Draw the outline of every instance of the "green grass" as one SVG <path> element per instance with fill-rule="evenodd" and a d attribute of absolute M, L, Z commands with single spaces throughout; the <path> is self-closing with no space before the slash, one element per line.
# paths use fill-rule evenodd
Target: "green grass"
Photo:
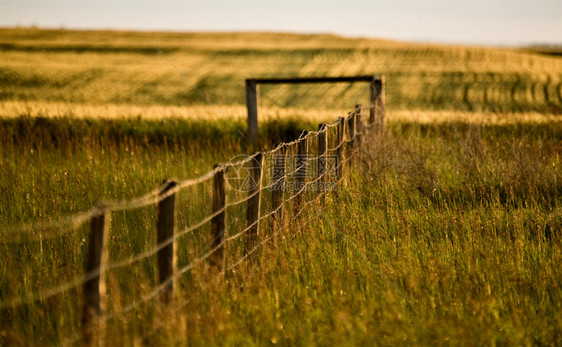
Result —
<path fill-rule="evenodd" d="M 375 344 L 458 345 L 560 345 L 562 341 L 562 275 L 559 264 L 562 260 L 562 124 L 560 116 L 561 59 L 520 50 L 414 44 L 386 71 L 388 120 L 384 138 L 365 137 L 362 150 L 337 194 L 328 194 L 325 208 L 313 202 L 299 220 L 289 221 L 284 231 L 223 277 L 203 261 L 177 280 L 171 305 L 162 305 L 156 299 L 122 315 L 118 312 L 156 287 L 156 256 L 108 271 L 105 332 L 106 345 L 266 345 L 371 345 Z M 328 75 L 378 73 L 407 43 L 308 35 L 262 34 L 196 34 L 62 31 L 1 29 L 0 34 L 0 189 L 0 255 L 0 302 L 40 293 L 82 275 L 89 232 L 87 223 L 76 227 L 48 227 L 43 223 L 88 210 L 99 201 L 131 199 L 157 188 L 164 178 L 193 178 L 238 154 L 267 149 L 351 108 L 361 87 L 338 86 L 262 89 L 261 138 L 250 146 L 238 132 L 243 127 L 244 77 Z M 51 298 L 0 309 L 0 345 L 63 345 L 80 330 L 81 286 Z M 113 213 L 107 247 L 109 263 L 114 264 L 155 248 L 156 208 L 152 206 Z M 211 181 L 182 191 L 177 197 L 177 232 L 210 214 Z M 211 230 L 208 224 L 176 240 L 178 269 L 206 252 Z M 149 38 L 229 117 L 217 116 L 182 78 L 152 49 Z M 230 236 L 244 227 L 245 204 L 227 210 Z M 232 264 L 244 254 L 242 238 L 227 245 L 227 264 Z M 39 222 L 31 234 L 18 234 L 21 224 Z M 271 232 L 268 219 L 259 226 L 262 240 Z M 269 210 L 270 192 L 264 192 L 262 215 Z M 229 190 L 229 202 L 246 195 Z M 287 116 L 272 105 L 291 106 Z M 61 236 L 40 238 L 61 231 Z"/>
<path fill-rule="evenodd" d="M 27 221 L 56 219 L 61 216 L 87 210 L 101 200 L 123 200 L 142 195 L 159 186 L 164 179 L 171 178 L 183 179 L 205 174 L 212 169 L 214 164 L 227 161 L 238 154 L 250 153 L 257 148 L 268 148 L 277 143 L 298 137 L 302 128 L 315 128 L 315 123 L 293 119 L 262 121 L 260 137 L 252 145 L 240 133 L 244 126 L 243 122 L 229 123 L 220 120 L 204 121 L 179 119 L 153 120 L 127 119 L 106 120 L 100 119 L 42 118 L 29 117 L 0 119 L 0 164 L 0 178 L 2 192 L 5 197 L 0 204 L 0 221 L 5 225 L 21 223 Z"/>
<path fill-rule="evenodd" d="M 292 222 L 276 243 L 267 244 L 252 258 L 260 264 L 244 263 L 224 279 L 202 264 L 177 282 L 176 296 L 170 310 L 151 302 L 130 313 L 115 316 L 107 322 L 107 343 L 173 344 L 178 343 L 323 344 L 331 342 L 348 345 L 377 343 L 456 344 L 558 344 L 562 325 L 560 310 L 561 295 L 559 263 L 562 259 L 560 232 L 562 228 L 560 156 L 562 126 L 557 121 L 541 124 L 476 125 L 463 123 L 433 124 L 391 122 L 385 140 L 371 143 L 348 177 L 346 188 L 329 198 L 323 213 L 315 203 L 301 222 Z M 50 287 L 81 272 L 88 229 L 84 227 L 69 235 L 41 243 L 33 242 L 11 247 L 2 269 L 4 297 L 28 291 L 26 284 L 35 283 L 34 291 Z M 3 336 L 6 342 L 47 343 L 63 340 L 78 329 L 80 289 L 65 295 L 3 313 Z M 150 208 L 114 214 L 109 244 L 110 262 L 115 262 L 154 247 L 155 209 Z M 154 289 L 155 259 L 151 257 L 144 261 L 109 273 L 108 310 L 115 312 Z M 145 161 L 119 159 L 125 166 L 112 168 L 120 179 L 146 184 L 141 175 L 154 178 L 157 174 L 145 169 L 168 165 L 168 171 L 183 160 L 183 151 L 165 151 L 155 144 L 143 153 L 142 146 L 130 144 Z M 208 227 L 179 240 L 178 266 L 185 266 L 208 242 Z M 178 230 L 203 216 L 180 206 L 198 210 L 209 196 L 206 187 L 200 199 L 192 200 L 193 190 L 179 196 Z M 240 255 L 240 244 L 229 249 L 227 261 L 232 264 Z M 85 190 L 77 187 L 65 198 L 66 205 Z M 232 224 L 241 226 L 235 210 L 229 217 Z M 99 183 L 106 181 L 103 174 L 89 178 Z M 93 170 L 77 161 L 75 170 Z M 73 151 L 90 150 L 76 144 Z M 172 137 L 177 126 L 166 129 Z M 103 157 L 95 148 L 89 154 Z M 270 232 L 265 222 L 261 232 Z M 93 185 L 87 193 L 98 193 Z M 51 180 L 36 181 L 37 186 Z M 39 198 L 34 206 L 46 200 Z"/>

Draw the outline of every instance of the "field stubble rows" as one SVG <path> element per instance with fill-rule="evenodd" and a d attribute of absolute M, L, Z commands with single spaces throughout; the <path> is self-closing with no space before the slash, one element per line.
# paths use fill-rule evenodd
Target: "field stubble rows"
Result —
<path fill-rule="evenodd" d="M 140 107 L 205 105 L 207 101 L 220 105 L 244 105 L 244 78 L 254 77 L 329 76 L 384 73 L 387 79 L 387 102 L 390 110 L 414 109 L 507 112 L 538 112 L 560 114 L 562 107 L 562 63 L 560 58 L 523 50 L 434 45 L 362 39 L 347 39 L 329 36 L 266 34 L 233 34 L 229 35 L 78 32 L 36 32 L 32 30 L 1 29 L 0 37 L 0 101 L 27 104 L 34 110 L 39 109 L 42 102 L 96 105 L 136 105 Z M 286 107 L 335 109 L 345 111 L 354 106 L 356 97 L 362 95 L 359 101 L 365 103 L 367 94 L 363 85 L 263 86 L 260 91 L 262 107 Z"/>

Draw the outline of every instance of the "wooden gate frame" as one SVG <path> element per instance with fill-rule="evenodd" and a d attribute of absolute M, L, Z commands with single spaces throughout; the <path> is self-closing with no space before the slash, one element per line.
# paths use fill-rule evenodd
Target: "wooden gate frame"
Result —
<path fill-rule="evenodd" d="M 322 83 L 360 82 L 369 82 L 370 100 L 370 111 L 369 122 L 374 124 L 377 105 L 380 100 L 380 120 L 381 124 L 384 117 L 384 77 L 378 75 L 372 76 L 365 75 L 361 76 L 331 77 L 274 78 L 245 79 L 246 93 L 247 119 L 247 129 L 249 137 L 253 142 L 258 133 L 257 92 L 257 86 L 261 84 L 299 84 Z"/>

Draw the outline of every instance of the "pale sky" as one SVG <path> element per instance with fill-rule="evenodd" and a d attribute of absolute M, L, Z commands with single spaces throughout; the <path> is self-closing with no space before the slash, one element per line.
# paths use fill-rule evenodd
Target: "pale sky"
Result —
<path fill-rule="evenodd" d="M 190 31 L 264 31 L 318 33 L 333 33 L 346 36 L 376 37 L 389 39 L 494 45 L 522 45 L 534 43 L 562 44 L 562 0 L 393 0 L 389 1 L 371 0 L 211 0 L 110 0 L 0 0 L 0 26 L 30 26 L 78 29 L 116 29 Z"/>

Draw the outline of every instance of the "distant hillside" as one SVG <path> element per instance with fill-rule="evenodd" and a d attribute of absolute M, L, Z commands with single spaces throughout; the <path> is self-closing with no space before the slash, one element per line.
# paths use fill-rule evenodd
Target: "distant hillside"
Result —
<path fill-rule="evenodd" d="M 557 56 L 562 56 L 562 45 L 530 45 L 532 46 L 525 47 L 522 49 L 532 52 L 546 55 Z"/>

